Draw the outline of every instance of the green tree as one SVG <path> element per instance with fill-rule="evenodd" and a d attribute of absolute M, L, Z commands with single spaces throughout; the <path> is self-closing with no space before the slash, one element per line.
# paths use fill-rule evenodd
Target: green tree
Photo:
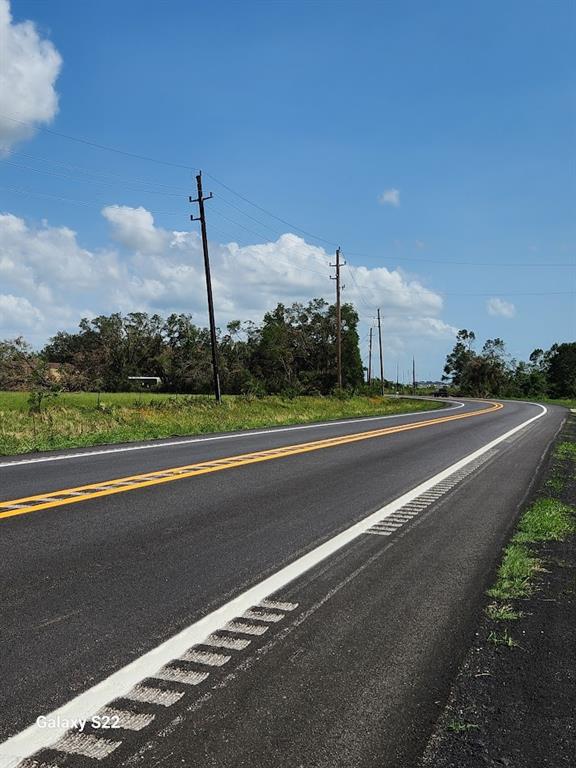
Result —
<path fill-rule="evenodd" d="M 569 343 L 554 344 L 548 352 L 546 361 L 549 395 L 554 398 L 576 398 L 576 342 Z"/>

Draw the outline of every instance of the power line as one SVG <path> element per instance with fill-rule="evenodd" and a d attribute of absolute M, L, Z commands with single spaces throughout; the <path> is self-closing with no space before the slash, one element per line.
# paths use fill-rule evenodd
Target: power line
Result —
<path fill-rule="evenodd" d="M 42 125 L 38 125 L 30 121 L 26 122 L 15 118 L 2 112 L 3 117 L 18 124 L 35 128 L 52 135 L 103 150 L 115 153 L 136 159 L 155 163 L 170 167 L 178 168 L 193 172 L 199 170 L 192 166 L 171 162 L 148 156 L 138 154 L 82 138 L 59 132 Z"/>
<path fill-rule="evenodd" d="M 543 267 L 567 267 L 576 268 L 576 262 L 563 262 L 559 263 L 547 262 L 480 262 L 456 261 L 444 260 L 425 259 L 408 257 L 398 257 L 394 256 L 387 259 L 387 261 L 404 261 L 431 264 L 436 264 L 462 266 L 485 267 Z M 370 257 L 365 254 L 352 253 L 349 255 L 356 258 L 369 259 Z"/>
<path fill-rule="evenodd" d="M 282 218 L 276 215 L 239 193 L 210 174 L 205 174 L 218 184 L 241 199 L 267 215 L 279 221 L 292 229 L 296 230 L 314 239 L 325 243 L 329 245 L 337 247 L 337 243 L 316 235 L 298 226 L 293 224 Z"/>
<path fill-rule="evenodd" d="M 64 180 L 79 183 L 109 187 L 116 187 L 121 186 L 133 192 L 173 197 L 184 199 L 184 195 L 180 193 L 160 191 L 161 190 L 153 190 L 129 186 L 125 184 L 99 179 L 79 178 L 69 174 L 60 173 L 52 169 L 36 168 L 32 166 L 22 164 L 9 160 L 2 160 L 3 164 Z"/>
<path fill-rule="evenodd" d="M 50 129 L 45 126 L 38 126 L 31 122 L 22 121 L 3 112 L 3 117 L 18 124 L 31 126 L 52 135 L 99 149 L 115 153 L 140 160 L 190 171 L 197 171 L 198 169 L 190 165 L 172 162 L 149 156 L 131 152 L 115 147 Z M 426 259 L 415 257 L 395 257 L 389 260 L 429 264 L 438 264 L 460 266 L 483 267 L 499 267 L 510 268 L 519 267 L 536 268 L 565 267 L 574 268 L 575 263 L 557 263 L 515 262 L 509 263 L 473 262 Z M 291 228 L 311 238 L 335 247 L 337 243 L 313 233 L 280 217 L 246 197 L 212 175 L 205 173 L 209 178 L 251 206 Z M 152 194 L 177 194 L 173 193 L 135 189 L 134 191 L 141 191 Z M 366 259 L 370 257 L 352 252 L 349 256 Z M 238 208 L 241 213 L 251 219 L 250 215 Z M 262 226 L 267 226 L 263 222 L 259 222 Z"/>
<path fill-rule="evenodd" d="M 167 184 L 151 179 L 133 178 L 109 171 L 91 168 L 54 159 L 32 154 L 18 150 L 13 156 L 17 158 L 23 157 L 27 159 L 62 167 L 67 169 L 97 176 L 104 176 L 126 182 L 137 184 L 143 184 L 156 185 L 170 189 L 183 196 L 184 192 L 184 188 L 179 187 L 174 184 Z"/>
<path fill-rule="evenodd" d="M 85 206 L 101 210 L 105 202 L 99 203 L 92 201 L 87 201 L 76 198 L 70 198 L 53 194 L 27 189 L 8 186 L 3 186 L 0 190 L 12 192 L 17 194 L 34 196 L 52 199 L 67 203 Z M 151 210 L 146 208 L 148 212 L 154 215 L 177 216 L 182 216 L 182 212 L 160 211 Z"/>

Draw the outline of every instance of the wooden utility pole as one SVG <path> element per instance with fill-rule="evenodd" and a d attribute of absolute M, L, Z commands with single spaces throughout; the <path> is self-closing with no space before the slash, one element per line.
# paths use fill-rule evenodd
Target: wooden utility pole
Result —
<path fill-rule="evenodd" d="M 336 254 L 336 263 L 329 265 L 336 268 L 336 275 L 330 278 L 336 281 L 336 334 L 337 356 L 337 385 L 338 389 L 342 390 L 342 350 L 341 327 L 341 291 L 340 270 L 341 265 L 346 263 L 340 261 L 341 249 L 337 247 Z"/>
<path fill-rule="evenodd" d="M 416 382 L 415 363 L 415 359 L 413 355 L 412 368 L 412 387 L 413 393 L 415 396 L 416 392 Z"/>
<path fill-rule="evenodd" d="M 201 224 L 201 230 L 206 282 L 211 343 L 214 390 L 216 401 L 220 404 L 221 398 L 217 342 L 211 277 L 205 214 L 204 201 L 213 198 L 212 192 L 206 197 L 203 196 L 202 184 L 202 176 L 201 172 L 196 176 L 197 186 L 197 198 L 188 197 L 190 202 L 197 202 L 199 206 L 199 217 L 190 216 L 191 220 L 195 221 L 199 220 Z"/>
<path fill-rule="evenodd" d="M 377 313 L 379 344 L 380 369 L 381 387 L 381 392 L 384 396 L 384 376 L 383 355 L 382 342 L 381 323 L 380 308 L 378 308 Z"/>
<path fill-rule="evenodd" d="M 369 332 L 369 349 L 368 372 L 368 384 L 370 387 L 372 380 L 372 343 L 373 329 L 374 328 L 370 327 Z"/>

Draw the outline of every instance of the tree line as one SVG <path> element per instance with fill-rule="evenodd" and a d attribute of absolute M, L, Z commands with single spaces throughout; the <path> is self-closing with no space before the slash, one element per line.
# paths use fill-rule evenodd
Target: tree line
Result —
<path fill-rule="evenodd" d="M 130 376 L 155 376 L 161 378 L 161 391 L 193 394 L 210 392 L 212 385 L 210 336 L 208 329 L 196 325 L 189 314 L 172 314 L 166 318 L 141 312 L 133 312 L 124 316 L 118 313 L 80 320 L 78 332 L 59 331 L 40 352 L 34 352 L 23 338 L 0 342 L 0 389 L 60 388 L 70 391 L 127 391 Z M 279 303 L 274 310 L 266 313 L 260 323 L 235 321 L 228 324 L 224 332 L 218 331 L 219 364 L 223 392 L 233 394 L 328 394 L 334 390 L 336 383 L 336 308 L 322 299 L 314 299 L 306 304 L 296 303 L 289 306 Z M 359 346 L 357 313 L 351 304 L 342 304 L 342 340 L 343 386 L 351 391 L 363 385 L 363 369 Z"/>
<path fill-rule="evenodd" d="M 212 392 L 210 335 L 208 329 L 196 325 L 189 314 L 172 314 L 165 318 L 153 313 L 134 312 L 124 315 L 117 313 L 82 319 L 76 332 L 59 331 L 38 353 L 22 338 L 0 341 L 0 390 L 18 389 L 41 393 L 64 391 L 127 391 L 130 387 L 129 376 L 154 376 L 161 380 L 160 390 L 165 392 L 199 394 Z M 336 307 L 317 297 L 307 303 L 279 304 L 258 323 L 234 321 L 217 333 L 222 390 L 226 393 L 255 395 L 281 394 L 290 396 L 333 393 L 336 387 Z M 576 343 L 554 344 L 549 350 L 535 349 L 527 362 L 511 359 L 501 338 L 488 339 L 477 352 L 475 332 L 464 329 L 458 332 L 455 346 L 446 358 L 443 379 L 454 394 L 483 397 L 493 396 L 527 398 L 576 398 Z M 342 304 L 342 364 L 344 389 L 353 392 L 365 389 L 364 372 L 359 348 L 358 315 L 352 304 Z M 387 389 L 395 389 L 393 382 L 384 382 Z M 380 390 L 378 380 L 373 391 Z"/>
<path fill-rule="evenodd" d="M 576 398 L 576 342 L 555 344 L 548 350 L 536 349 L 530 354 L 528 362 L 515 360 L 507 353 L 504 341 L 499 338 L 487 340 L 479 352 L 474 349 L 476 337 L 474 332 L 463 329 L 458 332 L 455 346 L 446 359 L 443 380 L 452 386 L 457 394 L 481 397 L 493 396 L 519 398 Z"/>

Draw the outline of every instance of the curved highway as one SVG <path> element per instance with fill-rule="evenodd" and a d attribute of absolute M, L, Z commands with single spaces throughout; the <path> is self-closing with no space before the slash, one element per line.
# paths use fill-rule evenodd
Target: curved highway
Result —
<path fill-rule="evenodd" d="M 502 547 L 544 455 L 566 414 L 563 409 L 518 402 L 458 401 L 439 411 L 9 458 L 0 462 L 0 559 L 3 564 L 0 651 L 0 766 L 180 765 L 199 766 L 413 766 L 447 694 L 451 678 L 470 640 L 482 597 Z M 67 720 L 87 719 L 70 732 Z"/>

